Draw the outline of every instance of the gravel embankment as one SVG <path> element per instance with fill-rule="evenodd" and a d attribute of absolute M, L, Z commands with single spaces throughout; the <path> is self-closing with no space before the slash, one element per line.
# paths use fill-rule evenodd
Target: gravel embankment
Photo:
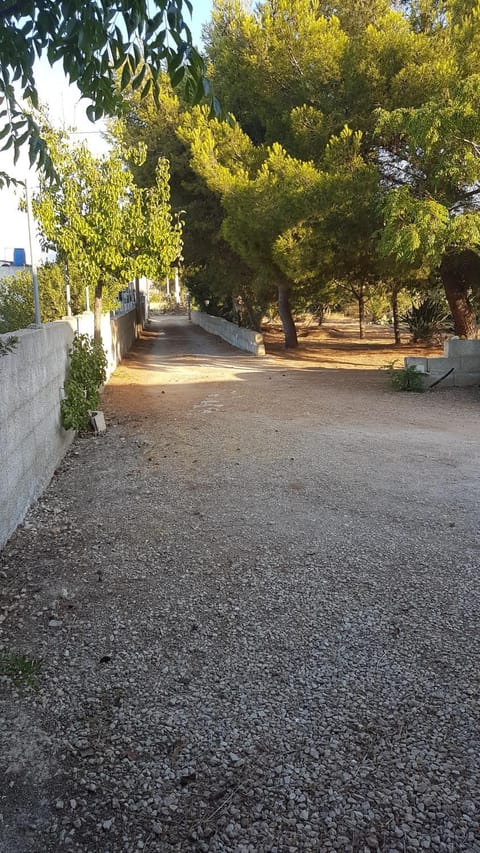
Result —
<path fill-rule="evenodd" d="M 17 685 L 0 675 L 0 849 L 4 853 L 201 851 L 247 853 L 291 853 L 295 851 L 480 853 L 479 564 L 479 390 L 471 389 L 416 396 L 394 394 L 380 373 L 286 369 L 282 363 L 243 356 L 172 319 L 125 363 L 104 396 L 109 428 L 104 438 L 79 438 L 46 492 L 0 556 L 0 650 L 40 660 L 35 686 Z"/>

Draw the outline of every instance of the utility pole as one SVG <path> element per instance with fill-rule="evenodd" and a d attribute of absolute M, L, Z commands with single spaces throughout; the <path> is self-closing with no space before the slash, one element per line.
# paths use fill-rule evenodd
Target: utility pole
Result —
<path fill-rule="evenodd" d="M 33 240 L 32 236 L 33 226 L 33 220 L 30 195 L 29 195 L 27 179 L 25 179 L 26 202 L 28 227 L 31 267 L 34 300 L 35 320 L 35 325 L 41 325 L 40 305 L 39 296 L 38 278 L 36 265 L 33 252 Z"/>

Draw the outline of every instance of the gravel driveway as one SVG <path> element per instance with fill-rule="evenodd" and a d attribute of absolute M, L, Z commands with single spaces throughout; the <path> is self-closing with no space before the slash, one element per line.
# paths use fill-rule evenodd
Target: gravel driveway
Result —
<path fill-rule="evenodd" d="M 396 394 L 379 371 L 319 370 L 270 358 L 259 360 L 237 352 L 180 318 L 156 320 L 105 390 L 103 403 L 109 427 L 105 437 L 78 439 L 44 495 L 2 553 L 0 629 L 0 668 L 21 654 L 40 661 L 37 672 L 17 683 L 0 676 L 0 850 L 4 853 L 201 851 L 247 853 L 326 851 L 480 853 L 479 620 L 480 390 L 452 389 L 421 395 Z"/>

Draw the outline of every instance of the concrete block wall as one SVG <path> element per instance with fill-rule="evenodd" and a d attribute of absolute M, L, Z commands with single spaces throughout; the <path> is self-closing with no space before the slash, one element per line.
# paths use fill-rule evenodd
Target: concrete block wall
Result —
<path fill-rule="evenodd" d="M 453 371 L 440 382 L 439 387 L 464 387 L 480 385 L 480 340 L 465 340 L 453 338 L 444 343 L 444 357 L 429 358 L 425 357 L 405 357 L 405 367 L 414 366 L 424 375 L 424 387 L 427 388 L 451 370 Z"/>
<path fill-rule="evenodd" d="M 240 327 L 221 318 L 212 316 L 196 310 L 191 310 L 191 321 L 200 326 L 205 330 L 210 333 L 218 336 L 237 348 L 252 353 L 257 356 L 265 356 L 265 348 L 262 334 L 246 328 Z"/>
<path fill-rule="evenodd" d="M 60 421 L 60 404 L 68 368 L 68 353 L 75 331 L 93 334 L 93 313 L 15 332 L 18 343 L 12 352 L 0 358 L 0 549 L 23 519 L 28 509 L 47 486 L 56 468 L 68 449 L 74 437 L 73 431 L 64 431 Z M 108 358 L 110 375 L 122 357 L 132 345 L 137 335 L 136 314 L 134 309 L 113 319 L 108 313 L 102 317 L 102 333 Z"/>
<path fill-rule="evenodd" d="M 0 358 L 0 548 L 23 519 L 28 507 L 37 499 L 49 482 L 55 469 L 73 440 L 74 433 L 63 429 L 60 422 L 60 405 L 68 360 L 68 350 L 74 337 L 70 324 L 59 321 L 34 329 L 21 330 L 15 333 L 18 343 L 13 352 Z"/>

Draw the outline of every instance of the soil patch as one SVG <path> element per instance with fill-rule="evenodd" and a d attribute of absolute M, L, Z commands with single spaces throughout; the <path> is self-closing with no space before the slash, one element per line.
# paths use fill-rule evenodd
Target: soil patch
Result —
<path fill-rule="evenodd" d="M 262 328 L 268 354 L 294 363 L 306 363 L 311 366 L 340 369 L 379 369 L 397 358 L 399 366 L 403 366 L 404 356 L 425 356 L 430 357 L 443 355 L 443 348 L 438 346 L 426 346 L 410 343 L 408 333 L 402 334 L 402 343 L 396 347 L 393 340 L 392 328 L 370 324 L 366 324 L 364 340 L 359 339 L 357 320 L 334 314 L 319 327 L 307 322 L 297 323 L 299 343 L 298 350 L 285 350 L 281 324 L 269 323 Z"/>

